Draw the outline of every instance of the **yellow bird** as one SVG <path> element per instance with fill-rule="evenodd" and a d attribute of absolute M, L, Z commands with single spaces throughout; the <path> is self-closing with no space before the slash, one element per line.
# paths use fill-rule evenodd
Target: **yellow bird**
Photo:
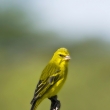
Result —
<path fill-rule="evenodd" d="M 60 108 L 60 102 L 61 101 L 57 100 L 57 94 L 63 85 L 67 77 L 68 69 L 68 63 L 70 59 L 70 56 L 68 50 L 65 48 L 61 48 L 57 50 L 54 54 L 52 58 L 45 68 L 44 69 L 40 77 L 40 79 L 36 87 L 34 94 L 34 96 L 31 102 L 32 106 L 31 105 L 31 110 L 36 110 L 38 106 L 41 102 L 43 100 L 46 98 L 50 99 L 51 101 L 51 110 L 55 110 L 59 108 Z"/>

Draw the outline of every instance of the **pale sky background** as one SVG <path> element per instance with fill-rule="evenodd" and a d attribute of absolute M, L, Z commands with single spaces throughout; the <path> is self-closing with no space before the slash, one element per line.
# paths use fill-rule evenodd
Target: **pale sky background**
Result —
<path fill-rule="evenodd" d="M 37 20 L 38 20 L 40 24 L 40 28 L 41 30 L 54 31 L 60 35 L 67 37 L 73 37 L 76 39 L 84 38 L 85 37 L 84 35 L 88 35 L 90 34 L 94 35 L 94 37 L 99 36 L 101 39 L 108 40 L 110 41 L 110 0 L 3 0 L 5 1 L 0 1 L 1 6 L 14 5 L 18 5 L 18 7 L 23 8 L 28 14 L 33 21 L 36 27 L 37 25 L 36 19 Z M 77 35 L 77 38 L 73 36 L 73 35 Z M 90 36 L 86 36 L 87 37 L 92 37 Z"/>

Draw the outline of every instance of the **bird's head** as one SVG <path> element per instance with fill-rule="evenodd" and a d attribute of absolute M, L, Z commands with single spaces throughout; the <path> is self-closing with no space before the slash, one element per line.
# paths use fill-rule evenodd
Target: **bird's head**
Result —
<path fill-rule="evenodd" d="M 59 48 L 54 54 L 52 60 L 54 60 L 58 63 L 65 62 L 67 62 L 71 59 L 68 51 L 66 48 Z"/>

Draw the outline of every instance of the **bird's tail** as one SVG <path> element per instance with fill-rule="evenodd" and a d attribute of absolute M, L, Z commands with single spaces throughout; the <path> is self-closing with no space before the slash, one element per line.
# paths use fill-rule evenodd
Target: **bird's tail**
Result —
<path fill-rule="evenodd" d="M 36 110 L 39 104 L 41 103 L 42 99 L 43 98 L 38 98 L 40 99 L 33 99 L 31 102 L 32 105 L 30 110 Z"/>

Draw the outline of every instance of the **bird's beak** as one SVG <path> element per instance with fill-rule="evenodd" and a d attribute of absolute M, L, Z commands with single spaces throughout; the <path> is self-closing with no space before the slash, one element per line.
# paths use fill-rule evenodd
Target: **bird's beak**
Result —
<path fill-rule="evenodd" d="M 66 60 L 70 60 L 72 58 L 70 56 L 66 56 L 65 59 Z"/>

